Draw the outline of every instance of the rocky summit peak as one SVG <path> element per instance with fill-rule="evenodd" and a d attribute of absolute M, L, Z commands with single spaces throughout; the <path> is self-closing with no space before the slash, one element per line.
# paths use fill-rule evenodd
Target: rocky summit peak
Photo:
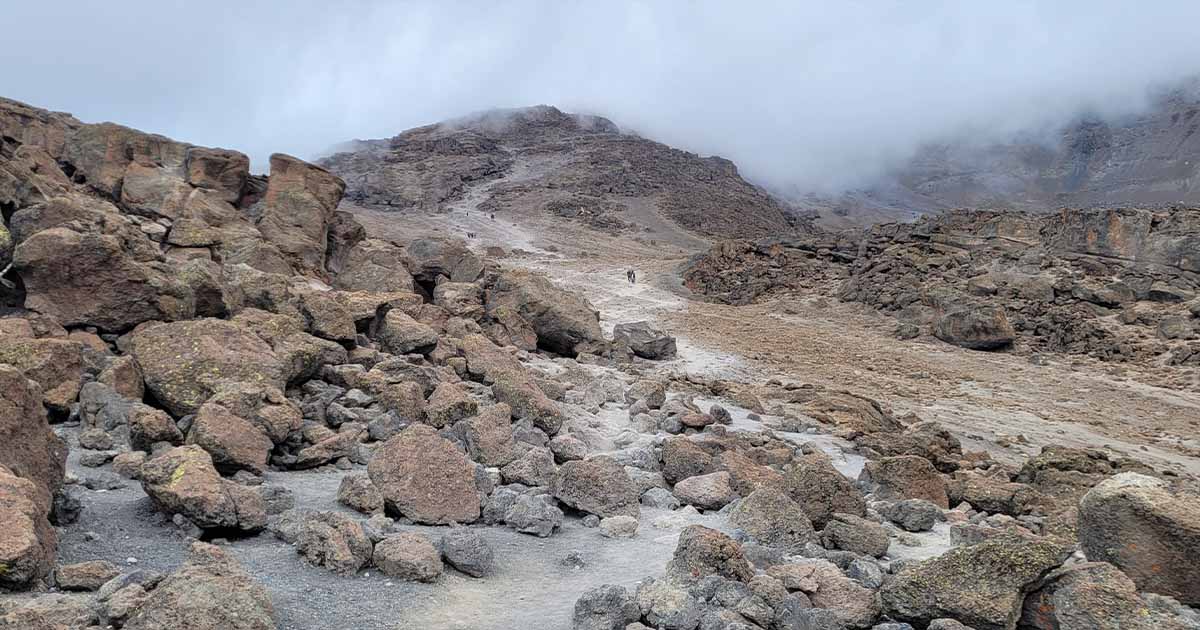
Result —
<path fill-rule="evenodd" d="M 401 210 L 441 210 L 465 204 L 500 212 L 532 210 L 545 213 L 566 212 L 611 230 L 637 231 L 665 221 L 699 237 L 730 236 L 756 237 L 791 233 L 793 218 L 776 199 L 742 178 L 733 162 L 717 157 L 703 157 L 634 135 L 621 133 L 616 124 L 601 116 L 567 113 L 546 104 L 526 108 L 489 110 L 405 131 L 389 139 L 354 142 L 319 163 L 346 180 L 348 198 L 363 206 Z M 630 209 L 648 206 L 654 215 L 637 217 Z"/>
<path fill-rule="evenodd" d="M 485 110 L 442 122 L 435 125 L 442 132 L 468 131 L 493 139 L 526 144 L 549 141 L 584 134 L 617 134 L 621 131 L 613 122 L 603 117 L 585 114 L 566 113 L 551 105 L 538 105 L 528 107 Z"/>

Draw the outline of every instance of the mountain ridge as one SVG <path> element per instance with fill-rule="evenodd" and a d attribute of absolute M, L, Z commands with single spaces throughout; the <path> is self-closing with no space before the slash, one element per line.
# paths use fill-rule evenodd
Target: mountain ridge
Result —
<path fill-rule="evenodd" d="M 317 161 L 347 181 L 347 198 L 363 206 L 401 210 L 442 210 L 464 196 L 468 186 L 500 178 L 518 169 L 518 163 L 536 165 L 516 183 L 505 182 L 491 191 L 491 212 L 513 206 L 538 206 L 548 211 L 600 216 L 602 224 L 619 225 L 628 223 L 629 210 L 648 199 L 655 211 L 698 236 L 752 238 L 794 231 L 794 220 L 782 202 L 742 178 L 734 162 L 715 156 L 703 157 L 625 132 L 604 117 L 565 113 L 554 107 L 543 105 L 529 108 L 493 110 L 411 129 L 387 139 L 353 141 L 352 151 L 337 153 Z"/>

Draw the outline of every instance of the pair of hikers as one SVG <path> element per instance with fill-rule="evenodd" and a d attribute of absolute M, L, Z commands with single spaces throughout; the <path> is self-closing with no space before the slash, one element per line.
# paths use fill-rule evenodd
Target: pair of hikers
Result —
<path fill-rule="evenodd" d="M 636 280 L 636 271 L 630 268 L 627 272 L 627 279 L 630 284 L 635 284 Z"/>

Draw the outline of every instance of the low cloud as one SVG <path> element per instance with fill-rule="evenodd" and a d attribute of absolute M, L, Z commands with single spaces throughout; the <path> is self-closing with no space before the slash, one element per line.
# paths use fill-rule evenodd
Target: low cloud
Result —
<path fill-rule="evenodd" d="M 731 158 L 754 180 L 777 189 L 829 192 L 866 184 L 923 143 L 962 136 L 991 141 L 1021 131 L 1055 128 L 1083 112 L 1116 118 L 1141 111 L 1151 90 L 1200 73 L 1200 40 L 1193 31 L 1200 18 L 1200 2 L 1175 0 L 1141 3 L 1090 0 L 965 2 L 807 1 L 745 3 L 666 1 L 612 3 L 554 2 L 234 2 L 196 3 L 132 0 L 110 4 L 26 3 L 5 7 L 6 41 L 0 52 L 0 93 L 35 105 L 72 112 L 85 121 L 111 120 L 199 144 L 238 148 L 262 165 L 273 150 L 311 157 L 346 139 L 378 137 L 485 108 L 551 103 L 569 111 L 601 114 L 631 130 L 682 148 Z"/>

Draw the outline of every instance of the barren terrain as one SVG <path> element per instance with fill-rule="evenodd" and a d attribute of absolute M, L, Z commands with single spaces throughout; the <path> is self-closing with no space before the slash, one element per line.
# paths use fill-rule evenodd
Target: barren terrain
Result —
<path fill-rule="evenodd" d="M 404 240 L 426 235 L 464 238 L 480 252 L 492 246 L 511 252 L 504 264 L 536 269 L 586 296 L 600 312 L 605 326 L 642 319 L 658 322 L 679 339 L 684 364 L 677 369 L 752 383 L 774 378 L 849 390 L 884 401 L 900 413 L 910 412 L 950 427 L 972 448 L 987 449 L 1000 459 L 1024 458 L 1050 443 L 1074 446 L 1106 446 L 1118 453 L 1200 474 L 1200 395 L 1157 386 L 1172 369 L 1116 365 L 1079 357 L 1037 354 L 1036 361 L 1016 354 L 978 352 L 951 346 L 929 337 L 905 341 L 894 338 L 895 320 L 865 307 L 829 299 L 778 300 L 745 306 L 716 305 L 690 296 L 679 280 L 679 267 L 708 244 L 665 221 L 648 222 L 653 213 L 627 219 L 651 227 L 638 235 L 611 235 L 514 207 L 494 216 L 472 209 L 482 198 L 469 194 L 449 212 L 396 213 L 356 208 L 354 212 L 374 236 Z M 638 282 L 631 286 L 624 277 L 629 267 L 638 271 Z"/>

